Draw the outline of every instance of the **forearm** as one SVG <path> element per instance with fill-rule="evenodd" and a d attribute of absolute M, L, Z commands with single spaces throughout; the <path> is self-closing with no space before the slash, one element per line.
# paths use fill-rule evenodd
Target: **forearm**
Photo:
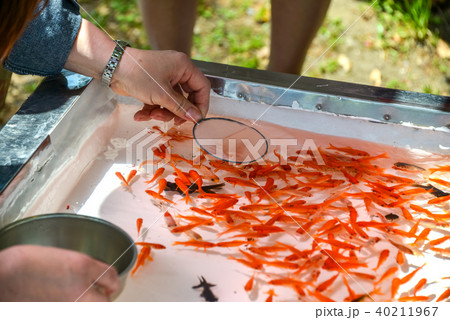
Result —
<path fill-rule="evenodd" d="M 65 64 L 63 68 L 97 79 L 101 79 L 102 74 L 110 58 L 115 46 L 114 41 L 103 32 L 87 20 L 83 19 L 81 25 L 79 32 Z"/>

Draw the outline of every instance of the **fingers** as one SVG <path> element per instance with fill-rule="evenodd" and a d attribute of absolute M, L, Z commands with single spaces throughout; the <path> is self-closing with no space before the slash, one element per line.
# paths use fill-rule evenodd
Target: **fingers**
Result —
<path fill-rule="evenodd" d="M 153 111 L 153 110 L 158 109 L 161 107 L 157 105 L 150 105 L 144 104 L 143 108 L 139 111 L 135 113 L 134 118 L 135 121 L 147 121 L 152 119 L 151 115 Z"/>
<path fill-rule="evenodd" d="M 202 72 L 190 61 L 191 66 L 190 75 L 187 80 L 181 83 L 183 90 L 193 97 L 191 101 L 194 105 L 198 107 L 204 118 L 207 113 L 209 108 L 210 90 L 210 82 Z"/>
<path fill-rule="evenodd" d="M 94 287 L 91 287 L 88 291 L 83 294 L 77 301 L 82 302 L 107 302 L 111 301 L 109 296 L 101 292 Z"/>
<path fill-rule="evenodd" d="M 163 105 L 173 113 L 177 116 L 183 119 L 194 122 L 200 121 L 203 117 L 202 112 L 193 104 L 187 100 L 184 96 L 172 89 L 168 93 L 168 95 L 164 95 L 162 98 L 161 105 Z"/>
<path fill-rule="evenodd" d="M 148 121 L 152 119 L 163 121 L 167 121 L 174 120 L 175 125 L 179 125 L 186 121 L 179 117 L 174 115 L 173 113 L 166 109 L 162 108 L 158 105 L 149 105 L 145 104 L 141 110 L 135 113 L 134 118 L 135 121 Z"/>
<path fill-rule="evenodd" d="M 92 267 L 90 274 L 91 277 L 95 279 L 95 282 L 93 287 L 97 288 L 96 292 L 102 293 L 108 297 L 112 295 L 119 290 L 120 286 L 118 274 L 115 268 L 99 261 L 95 261 L 96 265 Z"/>

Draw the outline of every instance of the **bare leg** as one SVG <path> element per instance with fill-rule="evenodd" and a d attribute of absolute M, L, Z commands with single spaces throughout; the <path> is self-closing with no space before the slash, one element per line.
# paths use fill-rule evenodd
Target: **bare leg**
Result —
<path fill-rule="evenodd" d="M 151 48 L 157 50 L 174 50 L 183 52 L 190 56 L 192 43 L 193 29 L 195 24 L 197 8 L 197 0 L 139 0 L 139 6 L 142 14 L 144 26 L 148 36 Z"/>
<path fill-rule="evenodd" d="M 271 50 L 270 61 L 267 69 L 273 71 L 298 74 L 300 73 L 309 47 L 324 19 L 331 0 L 271 0 L 272 7 L 271 44 Z"/>

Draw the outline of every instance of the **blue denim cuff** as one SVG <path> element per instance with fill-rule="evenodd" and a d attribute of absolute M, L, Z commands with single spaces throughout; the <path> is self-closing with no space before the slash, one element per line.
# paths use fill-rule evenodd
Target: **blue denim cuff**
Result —
<path fill-rule="evenodd" d="M 79 4 L 74 0 L 50 0 L 47 5 L 39 15 L 28 24 L 24 32 L 19 39 L 14 45 L 10 53 L 4 62 L 4 67 L 12 72 L 20 74 L 29 74 L 43 76 L 51 76 L 59 73 L 63 68 L 76 38 L 81 24 L 81 17 L 79 11 Z"/>

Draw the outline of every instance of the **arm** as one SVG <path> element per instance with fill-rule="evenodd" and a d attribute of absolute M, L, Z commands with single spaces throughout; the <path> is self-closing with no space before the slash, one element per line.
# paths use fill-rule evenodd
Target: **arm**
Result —
<path fill-rule="evenodd" d="M 136 120 L 147 120 L 149 117 L 167 121 L 177 115 L 177 123 L 183 120 L 198 121 L 208 112 L 210 84 L 205 76 L 197 69 L 186 55 L 175 51 L 150 51 L 131 48 L 126 48 L 121 60 L 113 75 L 111 86 L 112 90 L 119 94 L 131 96 L 145 103 L 144 109 L 135 116 Z M 95 78 L 99 80 L 114 48 L 115 44 L 108 36 L 88 21 L 82 19 L 81 28 L 64 67 L 69 70 L 84 74 Z M 188 94 L 188 100 L 180 93 L 179 86 Z M 163 105 L 167 110 L 158 108 Z"/>

